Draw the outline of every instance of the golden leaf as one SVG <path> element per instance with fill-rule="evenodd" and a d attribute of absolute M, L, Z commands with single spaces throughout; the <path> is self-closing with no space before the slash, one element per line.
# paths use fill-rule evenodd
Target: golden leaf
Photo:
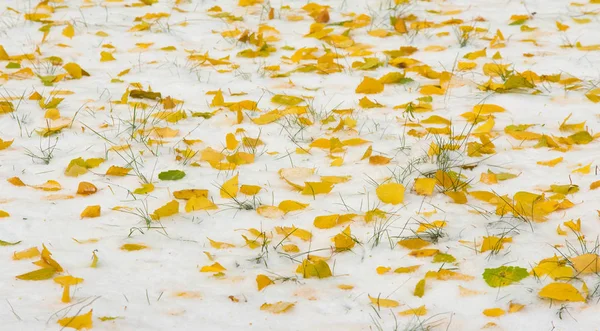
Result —
<path fill-rule="evenodd" d="M 91 329 L 93 324 L 92 318 L 92 314 L 93 310 L 90 310 L 88 313 L 81 315 L 66 317 L 58 320 L 58 324 L 59 324 L 63 327 L 73 328 L 77 330 L 87 329 Z"/>
<path fill-rule="evenodd" d="M 85 218 L 92 218 L 99 217 L 101 213 L 101 206 L 99 205 L 91 205 L 93 206 L 88 206 L 82 211 L 80 216 L 82 219 Z"/>
<path fill-rule="evenodd" d="M 277 302 L 272 304 L 266 303 L 262 304 L 260 308 L 260 310 L 266 311 L 275 314 L 285 313 L 286 312 L 293 308 L 295 304 L 290 302 L 287 302 L 279 301 Z"/>
<path fill-rule="evenodd" d="M 402 203 L 404 199 L 404 192 L 405 190 L 403 185 L 399 183 L 385 183 L 387 184 L 382 184 L 377 187 L 376 192 L 377 197 L 384 203 L 390 203 L 396 205 Z"/>

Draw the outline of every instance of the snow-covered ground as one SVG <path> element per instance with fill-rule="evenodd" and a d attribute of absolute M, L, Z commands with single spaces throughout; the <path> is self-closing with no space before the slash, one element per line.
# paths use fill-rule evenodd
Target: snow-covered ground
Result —
<path fill-rule="evenodd" d="M 2 0 L 0 6 L 0 301 L 0 330 L 58 330 L 64 328 L 114 330 L 596 330 L 600 295 L 598 251 L 600 184 L 598 180 L 600 80 L 600 1 L 574 2 L 556 0 L 514 1 L 323 0 L 319 2 L 252 0 L 56 0 L 42 1 Z"/>

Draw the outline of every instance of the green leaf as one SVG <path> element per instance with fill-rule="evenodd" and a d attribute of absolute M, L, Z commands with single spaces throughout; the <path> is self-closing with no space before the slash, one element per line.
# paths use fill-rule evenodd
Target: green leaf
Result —
<path fill-rule="evenodd" d="M 342 26 L 346 23 L 350 23 L 353 21 L 351 20 L 347 20 L 345 21 L 335 22 L 327 24 L 327 26 Z"/>
<path fill-rule="evenodd" d="M 53 86 L 53 83 L 56 78 L 56 76 L 51 75 L 49 76 L 38 76 L 39 78 L 42 82 L 44 86 Z"/>
<path fill-rule="evenodd" d="M 21 241 L 13 242 L 13 243 L 1 240 L 0 241 L 0 246 L 13 246 L 18 244 L 22 242 Z"/>
<path fill-rule="evenodd" d="M 483 274 L 482 273 L 483 278 L 490 287 L 503 287 L 519 281 L 529 276 L 527 269 L 519 267 L 513 266 L 504 266 L 496 268 L 486 268 Z"/>
<path fill-rule="evenodd" d="M 410 83 L 414 81 L 413 79 L 408 77 L 405 77 L 401 79 L 398 82 L 398 84 L 405 84 Z"/>
<path fill-rule="evenodd" d="M 272 97 L 271 100 L 273 103 L 290 106 L 294 106 L 304 101 L 302 98 L 294 96 L 288 95 L 277 94 Z"/>
<path fill-rule="evenodd" d="M 139 90 L 131 90 L 129 94 L 129 97 L 139 99 L 147 99 L 154 100 L 161 99 L 161 93 L 159 92 L 154 92 Z"/>
<path fill-rule="evenodd" d="M 206 119 L 210 119 L 214 114 L 210 112 L 194 112 L 193 114 L 192 112 L 192 117 L 201 117 Z"/>
<path fill-rule="evenodd" d="M 449 254 L 442 253 L 438 253 L 433 257 L 432 262 L 437 263 L 451 263 L 456 261 L 455 257 Z"/>
<path fill-rule="evenodd" d="M 177 180 L 181 179 L 185 177 L 185 172 L 178 170 L 168 170 L 170 171 L 161 172 L 157 177 L 161 180 Z"/>
<path fill-rule="evenodd" d="M 524 19 L 518 19 L 520 20 L 516 20 L 510 23 L 509 25 L 513 26 L 516 25 L 521 25 L 523 24 L 528 20 Z"/>
<path fill-rule="evenodd" d="M 507 132 L 521 132 L 526 130 L 530 127 L 534 126 L 534 124 L 521 124 L 517 125 L 509 125 L 504 128 L 504 131 Z"/>
<path fill-rule="evenodd" d="M 9 62 L 6 66 L 5 68 L 10 69 L 17 69 L 21 68 L 21 67 L 20 63 L 14 62 Z"/>

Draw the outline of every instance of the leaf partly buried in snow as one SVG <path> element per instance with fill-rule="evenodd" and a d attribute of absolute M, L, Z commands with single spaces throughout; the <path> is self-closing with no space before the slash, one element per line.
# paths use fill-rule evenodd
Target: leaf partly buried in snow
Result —
<path fill-rule="evenodd" d="M 286 312 L 293 308 L 295 304 L 290 302 L 287 302 L 280 301 L 270 304 L 265 302 L 262 306 L 261 304 L 260 310 L 266 311 L 275 314 L 285 313 Z"/>
<path fill-rule="evenodd" d="M 91 329 L 93 325 L 92 316 L 92 309 L 89 312 L 82 315 L 72 316 L 63 318 L 58 320 L 58 324 L 59 324 L 63 327 L 72 328 L 78 330 Z"/>
<path fill-rule="evenodd" d="M 586 300 L 577 289 L 573 285 L 566 283 L 551 283 L 542 288 L 538 294 L 540 297 L 545 298 L 561 301 L 582 302 Z"/>

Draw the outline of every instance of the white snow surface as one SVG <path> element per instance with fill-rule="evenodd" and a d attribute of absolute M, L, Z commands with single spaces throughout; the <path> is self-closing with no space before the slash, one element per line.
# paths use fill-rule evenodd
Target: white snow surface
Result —
<path fill-rule="evenodd" d="M 558 136 L 573 134 L 559 131 L 559 124 L 571 113 L 570 123 L 584 122 L 592 135 L 599 130 L 598 105 L 584 96 L 599 80 L 600 52 L 560 47 L 566 39 L 586 45 L 600 44 L 599 5 L 584 3 L 580 7 L 561 0 L 517 1 L 411 1 L 399 15 L 412 15 L 438 23 L 453 18 L 488 29 L 460 48 L 452 25 L 378 39 L 366 33 L 377 28 L 393 31 L 389 24 L 390 4 L 387 0 L 323 0 L 318 3 L 329 6 L 330 23 L 351 19 L 349 13 L 370 15 L 373 23 L 350 32 L 354 42 L 372 45 L 373 55 L 386 62 L 384 51 L 412 45 L 420 50 L 409 56 L 439 72 L 452 70 L 465 54 L 486 48 L 499 28 L 505 37 L 505 48 L 489 49 L 474 70 L 455 73 L 460 85 L 432 98 L 433 112 L 415 114 L 415 122 L 436 114 L 451 120 L 456 133 L 471 125 L 460 116 L 482 102 L 503 106 L 507 111 L 495 114 L 495 154 L 482 157 L 454 156 L 477 165 L 461 173 L 471 179 L 469 191 L 484 190 L 511 197 L 520 190 L 540 194 L 554 184 L 578 184 L 580 191 L 566 196 L 575 206 L 549 214 L 545 222 L 529 222 L 496 215 L 494 206 L 469 197 L 468 204 L 456 204 L 440 191 L 425 197 L 411 189 L 418 172 L 405 178 L 406 193 L 402 205 L 380 203 L 372 182 L 383 183 L 415 159 L 426 155 L 433 137 L 417 138 L 406 134 L 406 113 L 392 107 L 418 99 L 420 86 L 438 82 L 408 71 L 414 83 L 387 85 L 382 93 L 365 96 L 382 104 L 384 108 L 362 109 L 355 89 L 365 76 L 376 77 L 403 70 L 386 64 L 372 71 L 353 70 L 351 62 L 363 60 L 340 49 L 342 72 L 325 75 L 295 72 L 284 78 L 271 78 L 264 65 L 280 65 L 282 74 L 299 66 L 285 59 L 302 47 L 318 47 L 317 56 L 324 54 L 325 41 L 305 37 L 313 20 L 303 9 L 305 1 L 276 1 L 244 7 L 231 0 L 159 1 L 151 6 L 129 6 L 137 1 L 55 1 L 52 21 L 73 24 L 76 34 L 71 40 L 60 33 L 64 25 L 53 26 L 42 44 L 41 23 L 23 20 L 23 13 L 34 11 L 35 1 L 3 0 L 0 43 L 9 55 L 40 52 L 35 59 L 56 56 L 79 65 L 91 75 L 44 86 L 38 78 L 0 80 L 2 97 L 25 96 L 15 113 L 0 115 L 0 140 L 15 140 L 9 148 L 0 151 L 0 209 L 11 215 L 0 219 L 0 239 L 20 244 L 0 247 L 0 330 L 61 330 L 56 320 L 93 310 L 93 330 L 478 330 L 486 326 L 493 330 L 596 330 L 600 308 L 595 290 L 600 280 L 595 274 L 580 275 L 591 291 L 586 302 L 561 302 L 540 298 L 538 292 L 553 279 L 530 276 L 507 287 L 491 288 L 481 276 L 485 269 L 509 265 L 531 269 L 541 260 L 566 251 L 567 242 L 579 248 L 577 236 L 562 223 L 581 218 L 581 232 L 591 248 L 600 232 L 597 213 L 600 191 L 588 188 L 598 177 L 595 170 L 600 152 L 597 141 L 574 146 L 567 152 L 532 147 L 537 141 L 518 141 L 502 131 L 510 124 L 536 124 L 529 131 Z M 130 140 L 127 133 L 133 107 L 114 104 L 133 82 L 181 101 L 188 117 L 176 123 L 157 122 L 156 126 L 179 130 L 179 134 L 149 151 L 142 143 Z M 226 102 L 255 100 L 263 113 L 278 107 L 269 100 L 275 94 L 304 96 L 316 114 L 305 115 L 315 123 L 302 129 L 285 125 L 285 119 L 259 126 L 250 121 L 260 114 L 246 110 L 242 123 L 236 124 L 236 113 L 223 108 L 211 118 L 191 117 L 192 112 L 214 112 L 208 92 L 221 89 Z M 570 91 L 558 84 L 539 84 L 540 94 L 483 92 L 477 86 L 489 80 L 480 72 L 483 63 L 511 64 L 516 70 L 581 78 L 583 89 Z M 203 140 L 189 148 L 200 151 L 208 147 L 227 154 L 225 136 L 239 129 L 265 143 L 257 148 L 254 162 L 226 172 L 215 169 L 197 155 L 186 163 L 176 160 L 175 148 L 186 149 L 183 138 Z M 13 252 L 45 245 L 68 274 L 85 279 L 71 289 L 72 303 L 61 303 L 61 286 L 51 281 L 21 281 L 14 276 L 34 270 L 33 259 L 13 260 Z M 307 208 L 271 220 L 252 210 L 238 210 L 219 194 L 219 186 L 237 173 L 240 183 L 263 187 L 257 197 L 263 205 L 277 205 L 285 199 L 310 204 Z M 182 199 L 179 213 L 159 220 L 164 229 L 149 229 L 138 216 L 111 209 L 117 206 L 154 210 L 174 199 L 172 192 L 188 188 L 207 189 L 219 210 L 185 212 Z M 395 244 L 400 238 L 413 236 L 420 222 L 447 221 L 443 237 L 429 247 L 454 256 L 457 262 L 443 264 L 409 255 L 410 250 Z M 389 164 L 376 166 L 361 158 L 368 144 L 346 147 L 343 166 L 332 168 L 328 150 L 312 148 L 309 154 L 296 153 L 298 145 L 307 149 L 312 140 L 331 137 L 367 139 L 374 153 L 392 158 Z M 330 194 L 302 195 L 280 178 L 279 168 L 315 167 L 315 175 L 307 180 L 318 181 L 320 176 L 351 176 L 348 182 L 336 184 Z M 256 31 L 261 23 L 279 30 L 279 40 L 269 43 L 278 49 L 267 57 L 245 58 L 236 54 L 254 46 L 221 36 L 221 32 L 234 29 Z M 73 120 L 73 125 L 50 137 L 41 137 L 34 129 L 45 127 L 44 110 L 28 96 L 36 90 L 46 98 L 54 90 L 71 90 L 58 107 L 61 116 Z M 128 162 L 108 148 L 129 143 L 143 173 L 156 187 L 147 195 L 130 194 L 142 183 L 132 172 L 123 178 L 103 175 L 110 166 L 128 166 Z M 362 215 L 376 207 L 389 215 L 372 223 L 361 219 L 329 229 L 318 229 L 312 224 L 315 216 L 352 213 Z M 326 258 L 334 276 L 326 278 L 304 278 L 295 270 L 308 253 Z M 474 277 L 472 281 L 427 279 L 424 297 L 413 296 L 414 287 L 428 272 L 444 268 Z M 64 175 L 72 158 L 107 158 L 100 166 L 76 178 Z M 342 116 L 336 115 L 333 123 L 321 124 L 333 109 L 354 108 L 355 129 L 332 132 Z M 497 255 L 478 251 L 483 237 L 505 234 L 513 239 Z M 218 59 L 227 56 L 240 67 L 223 73 L 229 66 L 204 66 L 188 59 L 191 51 Z M 349 252 L 334 252 L 332 238 L 349 225 L 358 244 Z M 147 31 L 129 32 L 136 17 L 159 12 L 171 14 Z M 270 235 L 266 250 L 249 248 L 242 237 L 252 227 Z M 63 187 L 57 193 L 15 186 L 5 180 L 14 176 L 31 186 L 55 179 Z M 273 228 L 292 225 L 313 232 L 311 241 L 279 235 Z M 490 185 L 480 182 L 480 174 L 488 171 L 509 172 L 519 177 Z M 497 307 L 507 310 L 510 302 L 526 305 L 521 311 L 494 318 L 483 315 L 482 310 Z M 53 158 L 46 164 L 26 155 L 26 150 L 38 151 L 56 142 Z M 280 301 L 295 303 L 289 311 L 276 315 L 260 309 L 261 305 Z M 526 24 L 538 29 L 529 33 L 510 23 L 513 14 L 534 15 Z M 368 295 L 399 301 L 399 308 L 379 308 L 372 305 Z M 244 19 L 234 22 L 208 15 L 213 5 Z M 92 182 L 99 190 L 89 197 L 74 194 L 80 181 Z M 178 181 L 160 181 L 159 172 L 182 169 L 187 175 Z M 101 205 L 101 217 L 80 219 L 81 210 L 90 205 Z M 216 262 L 227 269 L 221 277 L 199 270 Z M 20 63 L 48 76 L 52 71 L 37 60 Z M 276 282 L 258 292 L 255 278 L 262 273 Z M 425 305 L 425 316 L 398 316 L 399 312 Z M 142 243 L 149 249 L 129 252 L 119 249 L 125 243 Z M 394 274 L 397 267 L 422 265 L 415 273 Z M 565 160 L 552 168 L 535 164 L 561 156 Z M 279 243 L 298 245 L 301 253 L 284 253 Z M 235 248 L 215 249 L 207 239 L 234 244 Z M 112 51 L 116 61 L 100 62 L 100 51 Z M 426 10 L 462 10 L 450 16 L 436 15 Z M 423 173 L 437 168 L 431 160 L 417 166 Z M 461 297 L 459 285 L 482 294 Z M 591 162 L 589 175 L 571 172 Z M 373 241 L 374 233 L 387 226 L 378 245 Z M 446 47 L 437 53 L 423 50 L 431 44 Z M 566 32 L 557 31 L 556 20 L 571 26 Z M 99 259 L 97 268 L 89 267 L 94 250 Z M 73 199 L 47 199 L 56 194 L 73 195 Z M 0 61 L 2 74 L 17 71 L 4 68 L 10 61 Z M 572 18 L 592 18 L 588 24 L 577 24 Z M 391 267 L 391 271 L 379 276 L 378 266 Z M 303 21 L 288 21 L 290 15 L 304 15 Z M 136 48 L 135 43 L 154 43 L 146 49 Z M 275 9 L 275 18 L 267 20 L 269 6 Z M 566 236 L 557 235 L 558 226 L 569 232 Z M 108 322 L 97 319 L 102 316 L 119 317 Z M 337 287 L 343 283 L 354 286 L 348 291 Z M 176 51 L 161 51 L 165 46 L 176 46 Z M 344 27 L 334 26 L 336 35 L 344 32 Z M 497 50 L 503 59 L 491 60 Z M 570 282 L 581 290 L 580 280 Z M 487 21 L 473 23 L 477 16 Z M 521 40 L 534 39 L 538 45 Z"/>

